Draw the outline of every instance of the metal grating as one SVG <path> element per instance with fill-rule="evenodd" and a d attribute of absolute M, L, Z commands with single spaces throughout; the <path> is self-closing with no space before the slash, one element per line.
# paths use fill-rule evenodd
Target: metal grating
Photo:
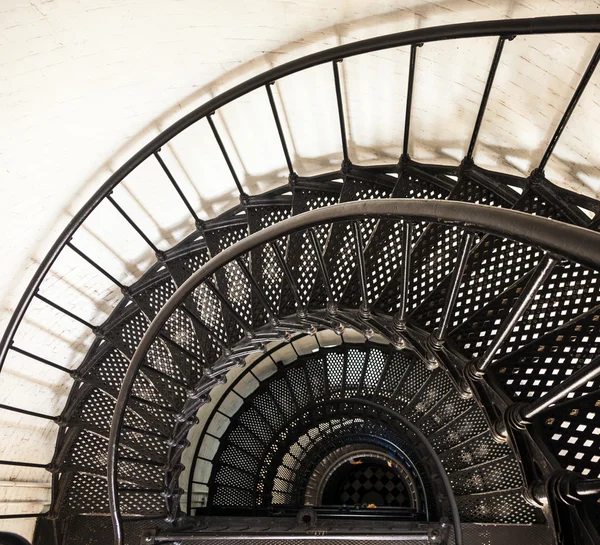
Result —
<path fill-rule="evenodd" d="M 600 393 L 596 391 L 587 395 L 573 399 L 555 406 L 551 416 L 539 417 L 536 426 L 541 438 L 552 453 L 562 468 L 579 473 L 590 478 L 600 478 L 600 471 L 598 463 L 600 459 Z"/>
<path fill-rule="evenodd" d="M 286 260 L 303 305 L 307 305 L 316 276 L 317 267 L 316 258 L 307 234 L 303 232 L 290 235 L 287 246 Z M 342 185 L 334 182 L 329 182 L 318 188 L 304 188 L 300 185 L 293 187 L 293 199 L 292 214 L 297 215 L 307 211 L 316 209 L 335 204 L 339 201 Z M 283 290 L 280 306 L 280 315 L 283 317 L 295 313 L 295 303 L 289 290 Z M 328 225 L 316 229 L 317 238 L 322 248 L 326 246 L 329 229 Z"/>
<path fill-rule="evenodd" d="M 535 295 L 534 301 L 512 331 L 508 340 L 497 352 L 495 358 L 499 358 L 518 349 L 596 306 L 600 296 L 600 273 L 572 263 L 565 263 L 557 266 L 542 287 Z M 474 317 L 462 326 L 450 334 L 462 351 L 475 357 L 483 353 L 500 325 L 516 302 L 528 278 L 525 278 L 477 312 Z"/>
<path fill-rule="evenodd" d="M 335 301 L 339 301 L 357 263 L 356 252 L 357 244 L 351 222 L 340 222 L 333 225 L 324 256 L 327 269 L 330 276 L 331 287 Z M 358 180 L 349 175 L 345 178 L 340 198 L 340 203 L 355 201 L 385 198 L 389 196 L 392 190 L 389 184 L 385 185 L 381 183 Z M 315 308 L 321 308 L 325 306 L 326 300 L 326 294 L 322 285 L 317 283 L 314 287 L 310 305 Z M 359 222 L 361 235 L 366 246 L 378 223 L 374 219 Z"/>
<path fill-rule="evenodd" d="M 430 223 L 423 231 L 412 251 L 410 275 L 411 281 L 408 299 L 408 309 L 413 310 L 451 273 L 454 267 L 461 235 L 461 231 L 455 227 L 449 227 Z M 461 178 L 456 186 L 447 198 L 452 200 L 511 207 L 509 203 L 487 188 L 468 178 Z M 399 309 L 399 283 L 390 283 L 387 289 L 383 291 L 378 304 L 382 309 L 389 313 L 394 312 Z"/>
<path fill-rule="evenodd" d="M 236 263 L 231 263 L 218 270 L 216 276 L 216 285 L 231 305 L 233 309 L 247 324 L 251 326 L 252 311 L 250 286 L 248 281 Z M 212 256 L 216 255 L 230 246 L 243 239 L 248 235 L 248 227 L 245 216 L 236 216 L 234 224 L 213 228 L 205 232 L 206 243 Z M 221 313 L 229 342 L 234 343 L 243 337 L 243 332 L 231 314 L 221 307 Z M 247 255 L 245 261 L 246 266 L 249 266 Z"/>
<path fill-rule="evenodd" d="M 498 385 L 514 400 L 523 401 L 536 399 L 546 394 L 549 390 L 586 365 L 597 355 L 600 348 L 600 306 L 575 319 L 561 327 L 537 339 L 533 342 L 499 360 L 492 371 L 491 378 Z M 599 388 L 600 384 L 598 379 L 590 381 L 578 390 L 579 394 L 588 393 Z"/>
<path fill-rule="evenodd" d="M 279 310 L 282 289 L 290 289 L 284 284 L 283 272 L 278 263 L 273 249 L 268 245 L 252 251 L 250 261 L 250 269 L 254 278 L 275 312 Z M 249 228 L 251 234 L 291 217 L 291 197 L 289 204 L 284 204 L 269 206 L 264 205 L 247 208 Z M 252 322 L 255 327 L 265 324 L 268 318 L 262 304 L 256 294 L 253 294 L 252 303 L 253 314 Z M 288 240 L 284 240 L 281 247 L 283 255 Z M 291 298 L 291 294 L 287 293 L 286 297 Z"/>
<path fill-rule="evenodd" d="M 540 516 L 533 507 L 528 504 L 523 498 L 520 489 L 516 490 L 493 493 L 474 494 L 467 496 L 460 496 L 456 498 L 461 516 L 461 521 L 485 523 L 491 521 L 506 524 L 533 524 L 540 521 Z"/>
<path fill-rule="evenodd" d="M 455 328 L 461 325 L 473 314 L 492 299 L 502 293 L 511 285 L 516 282 L 537 265 L 542 255 L 541 251 L 519 243 L 493 236 L 487 235 L 471 253 L 459 291 L 450 327 Z M 451 279 L 446 277 L 430 296 L 415 310 L 410 319 L 424 328 L 431 331 L 439 324 Z"/>

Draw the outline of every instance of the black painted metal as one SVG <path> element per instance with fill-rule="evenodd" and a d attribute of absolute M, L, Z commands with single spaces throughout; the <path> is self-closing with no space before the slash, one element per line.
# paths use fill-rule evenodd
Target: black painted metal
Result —
<path fill-rule="evenodd" d="M 345 125 L 343 104 L 341 87 L 339 73 L 338 62 L 337 60 L 333 62 L 333 69 L 337 104 L 342 146 L 344 162 L 348 164 L 349 158 L 348 153 L 347 138 Z"/>
<path fill-rule="evenodd" d="M 470 38 L 494 35 L 514 35 L 600 32 L 600 15 L 578 15 L 573 16 L 491 21 L 428 28 L 388 35 L 341 46 L 295 60 L 273 69 L 233 88 L 198 108 L 175 123 L 154 139 L 116 171 L 73 218 L 41 263 L 14 312 L 0 345 L 0 365 L 4 362 L 9 345 L 32 299 L 39 288 L 43 279 L 68 241 L 91 213 L 112 191 L 122 180 L 146 159 L 166 144 L 175 136 L 197 121 L 206 117 L 224 105 L 258 88 L 291 74 L 310 67 L 368 52 L 400 46 L 447 39 Z"/>
<path fill-rule="evenodd" d="M 14 345 L 14 344 L 9 348 L 13 351 L 44 364 L 48 366 L 68 374 L 73 374 L 74 372 L 62 366 L 50 361 L 45 358 L 41 357 L 21 348 Z"/>
<path fill-rule="evenodd" d="M 474 234 L 466 232 L 463 236 L 459 252 L 459 256 L 449 286 L 440 325 L 434 332 L 432 336 L 433 343 L 438 347 L 444 342 L 450 325 L 450 320 L 454 310 L 458 296 L 458 292 L 463 277 L 469 254 L 471 250 L 474 238 Z"/>
<path fill-rule="evenodd" d="M 141 342 L 123 381 L 125 387 L 120 391 L 109 443 L 110 460 L 109 467 L 109 496 L 118 513 L 118 496 L 116 488 L 115 471 L 110 469 L 117 459 L 115 448 L 118 444 L 119 428 L 122 424 L 122 413 L 128 402 L 128 389 L 137 373 L 137 369 L 153 339 L 169 316 L 193 289 L 227 263 L 262 245 L 302 229 L 309 229 L 308 233 L 313 233 L 311 226 L 347 219 L 361 219 L 367 217 L 392 218 L 413 221 L 417 218 L 432 221 L 458 222 L 460 217 L 469 217 L 468 228 L 493 232 L 499 229 L 504 233 L 508 230 L 513 230 L 512 237 L 537 245 L 552 244 L 554 253 L 560 243 L 562 253 L 568 252 L 573 259 L 573 253 L 583 242 L 582 237 L 587 235 L 590 244 L 597 243 L 600 235 L 572 226 L 561 226 L 562 236 L 559 242 L 549 235 L 556 225 L 550 220 L 506 210 L 454 202 L 439 202 L 400 200 L 354 202 L 321 209 L 292 218 L 254 234 L 221 252 L 184 284 L 176 295 L 162 309 Z M 556 258 L 548 258 L 540 270 L 539 280 L 532 283 L 536 286 L 542 282 L 556 262 Z M 312 235 L 315 251 L 323 252 L 315 242 L 316 235 Z M 590 259 L 586 252 L 582 251 L 579 259 Z M 536 291 L 530 288 L 532 295 Z"/>
<path fill-rule="evenodd" d="M 69 317 L 78 322 L 86 327 L 91 330 L 95 329 L 93 325 L 87 321 L 66 309 L 61 306 L 38 293 L 36 296 L 41 301 L 55 309 L 61 313 Z"/>
<path fill-rule="evenodd" d="M 484 374 L 492 362 L 499 347 L 513 330 L 516 324 L 532 303 L 535 295 L 538 290 L 548 277 L 558 262 L 557 258 L 546 255 L 538 266 L 532 278 L 530 278 L 526 285 L 520 293 L 518 301 L 511 310 L 509 315 L 499 328 L 497 333 L 492 342 L 481 358 L 477 360 L 474 367 L 474 371 L 479 375 Z"/>
<path fill-rule="evenodd" d="M 360 403 L 386 413 L 393 418 L 398 420 L 415 434 L 426 449 L 428 454 L 433 461 L 443 484 L 447 497 L 450 503 L 455 541 L 456 545 L 462 545 L 463 541 L 462 536 L 462 526 L 459 512 L 453 489 L 444 466 L 435 450 L 427 438 L 417 426 L 403 415 L 396 411 L 388 407 L 379 405 L 375 402 L 349 397 L 344 400 L 345 403 Z M 340 402 L 332 401 L 325 404 Z"/>
<path fill-rule="evenodd" d="M 408 221 L 404 221 L 402 228 L 402 239 L 401 244 L 402 252 L 401 256 L 402 260 L 400 283 L 400 308 L 394 317 L 394 324 L 397 329 L 401 330 L 405 328 L 408 305 L 408 293 L 410 278 L 410 268 L 411 246 L 413 224 Z"/>
<path fill-rule="evenodd" d="M 207 117 L 208 122 L 212 131 L 216 141 L 222 154 L 236 186 L 238 190 L 240 196 L 245 196 L 244 192 L 238 177 L 232 164 L 229 156 L 216 127 L 212 118 L 213 113 L 210 113 Z"/>
<path fill-rule="evenodd" d="M 409 72 L 408 81 L 406 105 L 404 129 L 403 148 L 403 156 L 408 158 L 408 148 L 410 132 L 410 126 L 412 101 L 414 82 L 414 77 L 416 62 L 416 50 L 418 46 L 423 45 L 420 43 L 418 44 L 414 43 L 411 46 L 410 51 Z"/>
<path fill-rule="evenodd" d="M 327 296 L 329 308 L 333 311 L 335 310 L 335 300 L 331 286 L 330 278 L 324 258 L 322 249 L 314 230 L 310 229 L 308 232 L 310 242 L 315 253 L 318 266 L 322 279 Z"/>
<path fill-rule="evenodd" d="M 67 246 L 71 249 L 100 272 L 107 278 L 123 291 L 127 288 L 121 283 L 113 276 L 79 249 L 71 242 L 67 242 Z"/>
<path fill-rule="evenodd" d="M 366 266 L 364 258 L 364 243 L 362 234 L 360 228 L 360 226 L 356 221 L 353 225 L 355 239 L 357 244 L 356 249 L 358 264 L 359 275 L 360 279 L 362 300 L 361 309 L 364 313 L 369 313 Z"/>
<path fill-rule="evenodd" d="M 160 149 L 154 153 L 155 157 L 183 202 L 186 207 L 192 216 L 196 224 L 200 223 L 200 219 L 191 205 L 170 171 L 162 158 L 159 153 Z"/>
<path fill-rule="evenodd" d="M 600 479 L 589 480 L 577 483 L 575 487 L 577 494 L 582 497 L 592 495 L 596 495 L 600 494 Z"/>
<path fill-rule="evenodd" d="M 0 345 L 0 370 L 10 350 L 80 379 L 84 372 L 74 371 L 14 345 L 13 339 L 33 297 L 36 297 L 92 330 L 99 337 L 94 344 L 115 343 L 115 350 L 136 354 L 128 368 L 126 360 L 120 360 L 118 384 L 82 378 L 85 386 L 71 395 L 73 402 L 82 403 L 81 411 L 91 408 L 85 405 L 90 386 L 105 395 L 106 411 L 116 396 L 115 427 L 94 421 L 90 429 L 107 439 L 112 463 L 109 466 L 108 494 L 118 527 L 118 492 L 115 489 L 121 464 L 132 464 L 136 466 L 164 465 L 117 452 L 116 448 L 131 448 L 133 435 L 156 439 L 167 438 L 169 442 L 166 469 L 159 482 L 134 489 L 129 485 L 120 491 L 129 509 L 136 493 L 148 496 L 163 492 L 167 512 L 159 516 L 177 516 L 178 490 L 176 484 L 181 467 L 176 467 L 197 408 L 208 399 L 207 394 L 218 381 L 208 376 L 184 394 L 189 396 L 180 408 L 180 391 L 191 385 L 176 376 L 189 366 L 181 357 L 217 376 L 230 369 L 242 356 L 256 352 L 265 341 L 284 338 L 289 331 L 334 326 L 343 335 L 343 327 L 356 327 L 372 334 L 373 330 L 398 342 L 397 332 L 407 336 L 404 341 L 418 351 L 424 333 L 407 328 L 409 281 L 419 280 L 408 277 L 412 242 L 411 227 L 422 221 L 457 226 L 464 231 L 464 240 L 474 237 L 470 230 L 477 227 L 498 237 L 507 237 L 550 253 L 528 284 L 518 288 L 519 297 L 484 355 L 475 359 L 476 365 L 464 370 L 460 355 L 450 354 L 456 359 L 456 368 L 447 369 L 453 377 L 463 375 L 473 394 L 490 416 L 505 410 L 501 402 L 497 410 L 486 384 L 475 386 L 472 381 L 490 366 L 496 352 L 535 298 L 536 292 L 556 264 L 555 254 L 596 269 L 600 262 L 597 253 L 589 250 L 599 243 L 589 232 L 497 210 L 492 212 L 480 207 L 470 208 L 457 204 L 412 204 L 401 201 L 372 206 L 356 203 L 359 206 L 330 209 L 313 214 L 313 220 L 297 221 L 269 230 L 265 238 L 256 240 L 279 240 L 286 228 L 290 234 L 336 220 L 403 220 L 399 308 L 393 323 L 384 316 L 372 316 L 367 306 L 368 286 L 374 273 L 362 252 L 368 251 L 370 240 L 363 240 L 358 223 L 354 223 L 363 314 L 353 315 L 351 309 L 339 317 L 332 284 L 340 270 L 335 260 L 336 247 L 323 251 L 318 237 L 312 229 L 309 236 L 326 289 L 329 313 L 307 313 L 298 290 L 307 289 L 297 284 L 297 271 L 288 268 L 289 256 L 284 256 L 277 242 L 272 242 L 273 253 L 298 308 L 299 321 L 280 326 L 276 310 L 241 257 L 249 247 L 242 244 L 236 258 L 253 297 L 255 295 L 268 314 L 272 325 L 260 331 L 256 322 L 247 323 L 228 299 L 228 294 L 220 279 L 218 287 L 205 280 L 223 310 L 245 331 L 247 338 L 225 345 L 217 332 L 218 325 L 203 321 L 192 308 L 179 305 L 180 315 L 192 319 L 196 333 L 201 330 L 215 345 L 221 345 L 222 358 L 217 361 L 208 361 L 206 344 L 202 350 L 161 333 L 158 336 L 164 341 L 168 352 L 148 357 L 146 364 L 141 365 L 138 354 L 147 355 L 141 347 L 146 322 L 108 322 L 99 328 L 37 293 L 45 276 L 66 245 L 128 295 L 133 291 L 137 303 L 139 292 L 148 288 L 144 280 L 131 287 L 122 284 L 71 242 L 73 235 L 99 203 L 107 199 L 146 242 L 160 260 L 169 259 L 168 253 L 161 252 L 116 202 L 110 193 L 134 168 L 153 154 L 176 190 L 201 233 L 205 228 L 159 154 L 161 147 L 175 135 L 206 116 L 243 201 L 247 206 L 249 202 L 211 117 L 221 106 L 244 94 L 265 85 L 292 184 L 298 184 L 270 85 L 282 77 L 317 64 L 332 62 L 342 142 L 344 164 L 341 172 L 330 173 L 301 182 L 314 189 L 325 181 L 341 178 L 350 183 L 349 173 L 359 179 L 390 185 L 395 180 L 389 173 L 397 171 L 392 164 L 377 167 L 351 167 L 349 159 L 338 64 L 346 57 L 396 46 L 411 45 L 403 155 L 400 168 L 431 183 L 448 188 L 454 187 L 452 166 L 415 165 L 408 157 L 409 127 L 417 46 L 425 41 L 495 35 L 500 36 L 466 158 L 471 160 L 504 41 L 517 34 L 600 31 L 600 18 L 597 15 L 455 25 L 446 28 L 423 29 L 350 44 L 307 57 L 270 71 L 224 93 L 190 114 L 161 134 L 114 174 L 75 217 L 57 241 L 33 277 L 8 326 Z M 560 190 L 542 179 L 539 172 L 532 174 L 530 191 L 560 209 L 561 218 L 580 224 L 590 221 L 576 208 L 580 206 L 597 214 L 600 209 L 594 201 Z M 574 373 L 546 395 L 518 412 L 505 411 L 509 423 L 519 425 L 518 415 L 530 418 L 548 410 L 551 405 L 598 376 L 593 366 Z M 507 185 L 526 187 L 525 181 L 483 171 L 466 160 L 461 168 L 461 181 L 471 175 L 509 203 L 515 202 Z M 471 246 L 464 245 L 459 253 L 440 327 L 432 338 L 444 341 Z M 539 165 L 542 171 L 600 58 L 600 46 L 596 51 Z M 0 408 L 31 416 L 50 419 L 60 424 L 81 426 L 86 418 L 67 422 L 62 416 L 53 416 L 0 404 Z M 421 383 L 411 408 L 422 407 L 427 389 L 436 383 L 436 374 Z M 583 496 L 599 492 L 596 481 L 584 482 L 577 485 Z M 216 257 L 216 271 L 235 253 L 227 250 Z M 244 209 L 238 207 L 225 213 L 223 218 L 232 225 L 240 220 L 233 215 Z M 174 327 L 182 339 L 191 330 L 178 318 Z M 180 361 L 167 370 L 151 367 L 163 364 L 167 356 Z M 172 254 L 180 257 L 199 247 L 196 241 Z M 511 445 L 520 455 L 522 443 L 516 433 L 509 437 Z M 430 406 L 417 422 L 425 425 L 437 405 Z M 398 392 L 416 378 L 405 374 L 396 390 Z M 156 334 L 156 320 L 165 315 L 162 309 L 148 330 Z M 163 310 L 172 303 L 165 303 L 169 295 L 158 294 Z M 69 475 L 62 476 L 63 493 L 69 488 Z M 448 355 L 445 348 L 439 356 L 445 369 Z M 47 464 L 22 464 L 57 471 Z M 451 397 L 452 392 L 446 392 L 438 400 L 438 404 Z M 140 304 L 151 319 L 155 312 Z M 153 450 L 150 446 L 140 447 L 139 454 Z M 275 196 L 265 194 L 263 206 Z M 62 427 L 59 432 L 59 442 L 66 436 Z M 115 314 L 127 312 L 123 303 Z M 119 446 L 117 437 L 129 434 Z M 189 293 L 190 281 L 180 288 Z M 161 429 L 161 434 L 143 427 Z M 149 498 L 148 505 L 159 505 Z M 330 315 L 337 314 L 334 325 Z M 217 229 L 219 219 L 211 224 Z"/>
<path fill-rule="evenodd" d="M 498 41 L 485 87 L 473 132 L 466 156 L 467 158 L 472 159 L 477 139 L 491 90 L 506 38 L 501 36 Z"/>
<path fill-rule="evenodd" d="M 114 207 L 119 213 L 131 226 L 147 244 L 157 256 L 160 255 L 160 251 L 141 229 L 115 200 L 110 193 L 105 197 Z"/>
<path fill-rule="evenodd" d="M 290 176 L 294 175 L 294 170 L 285 138 L 276 106 L 271 88 L 272 83 L 268 83 L 266 87 L 267 92 L 270 105 L 274 118 L 280 140 L 289 172 Z"/>
<path fill-rule="evenodd" d="M 544 396 L 539 398 L 522 409 L 523 417 L 525 421 L 529 421 L 539 414 L 546 412 L 554 404 L 563 399 L 600 375 L 600 358 L 597 358 L 584 367 L 580 369 L 551 390 Z"/>

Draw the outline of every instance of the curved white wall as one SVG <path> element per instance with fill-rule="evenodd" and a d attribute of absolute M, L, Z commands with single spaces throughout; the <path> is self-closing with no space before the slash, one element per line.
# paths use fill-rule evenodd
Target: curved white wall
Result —
<path fill-rule="evenodd" d="M 324 48 L 372 36 L 426 26 L 488 19 L 598 12 L 597 1 L 548 2 L 544 0 L 476 2 L 457 0 L 437 2 L 374 0 L 281 1 L 117 0 L 4 0 L 0 5 L 0 183 L 1 220 L 0 331 L 6 322 L 35 267 L 69 219 L 96 188 L 137 149 L 179 117 L 220 92 L 272 66 Z M 475 158 L 480 165 L 525 174 L 535 167 L 598 41 L 598 36 L 526 37 L 507 43 L 482 128 Z M 434 162 L 458 162 L 464 156 L 495 45 L 494 39 L 431 44 L 418 51 L 410 153 L 417 159 Z M 358 162 L 396 159 L 401 151 L 408 56 L 406 48 L 349 59 L 341 65 L 352 159 Z M 302 173 L 319 171 L 341 158 L 330 65 L 282 80 L 274 89 L 297 168 Z M 264 94 L 257 92 L 222 111 L 216 119 L 243 183 L 251 194 L 285 180 L 285 168 Z M 234 187 L 205 124 L 178 136 L 163 154 L 202 217 L 211 217 L 235 202 Z M 595 140 L 600 128 L 599 73 L 595 75 L 546 169 L 550 180 L 591 195 L 600 196 L 600 149 Z M 155 164 L 144 165 L 117 195 L 156 242 L 168 246 L 193 228 L 189 218 Z M 137 278 L 153 259 L 143 244 L 107 211 L 100 211 L 77 241 L 124 282 Z M 12 357 L 0 379 L 0 403 L 12 403 L 54 414 L 62 409 L 70 381 L 23 358 Z M 98 324 L 119 299 L 109 283 L 74 259 L 58 263 L 54 274 L 44 285 L 45 294 L 66 297 L 66 305 Z M 57 317 L 40 306 L 24 326 L 19 342 L 70 368 L 79 364 L 90 341 L 89 332 Z M 0 417 L 0 458 L 47 462 L 52 455 L 55 425 L 3 413 Z M 35 501 L 41 511 L 47 498 L 47 485 L 5 486 L 0 482 L 0 514 L 29 504 L 9 502 Z M 0 481 L 47 483 L 45 471 L 0 468 Z M 0 522 L 0 526 L 32 534 L 32 521 Z M 134 264 L 124 268 L 117 256 L 125 256 Z"/>

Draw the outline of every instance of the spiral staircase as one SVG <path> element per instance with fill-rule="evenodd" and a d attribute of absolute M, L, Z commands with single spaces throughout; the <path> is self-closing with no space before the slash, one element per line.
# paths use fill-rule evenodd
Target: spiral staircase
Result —
<path fill-rule="evenodd" d="M 486 170 L 474 164 L 473 153 L 504 45 L 523 34 L 600 33 L 600 16 L 572 16 L 468 24 L 422 29 L 345 45 L 280 66 L 220 95 L 165 131 L 116 172 L 71 222 L 35 275 L 3 337 L 0 362 L 12 351 L 69 375 L 75 382 L 60 416 L 6 404 L 3 410 L 52 421 L 59 429 L 54 458 L 49 465 L 2 459 L 4 465 L 42 468 L 52 474 L 51 510 L 38 517 L 35 544 L 150 543 L 299 542 L 516 543 L 599 544 L 600 408 L 600 202 L 551 184 L 543 170 L 600 58 L 598 47 L 539 165 L 527 178 Z M 414 70 L 420 46 L 437 40 L 494 36 L 499 37 L 467 154 L 459 167 L 418 163 L 408 155 Z M 344 58 L 398 46 L 411 47 L 403 153 L 396 164 L 354 165 L 348 151 L 339 64 Z M 340 169 L 309 177 L 296 174 L 271 84 L 283 77 L 327 62 L 332 64 L 343 159 Z M 258 195 L 246 195 L 212 116 L 220 107 L 263 86 L 289 173 L 289 183 Z M 208 123 L 240 194 L 240 204 L 211 220 L 201 221 L 160 152 L 177 133 L 200 121 Z M 190 214 L 197 230 L 167 251 L 160 251 L 112 194 L 114 189 L 145 160 L 154 158 Z M 134 284 L 125 286 L 72 240 L 99 203 L 111 205 L 156 254 L 156 263 Z M 106 321 L 97 327 L 42 293 L 42 282 L 62 252 L 73 252 L 115 284 L 124 296 Z M 95 337 L 81 366 L 71 370 L 14 341 L 17 331 L 34 298 L 89 328 Z"/>

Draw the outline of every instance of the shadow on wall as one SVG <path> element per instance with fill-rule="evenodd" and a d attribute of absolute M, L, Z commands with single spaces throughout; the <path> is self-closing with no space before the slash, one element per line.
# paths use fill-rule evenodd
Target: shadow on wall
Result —
<path fill-rule="evenodd" d="M 117 151 L 115 156 L 121 157 L 134 152 L 170 125 L 172 121 L 236 83 L 273 67 L 282 59 L 296 58 L 321 47 L 324 42 L 331 46 L 349 42 L 355 39 L 397 30 L 408 30 L 430 25 L 456 21 L 468 12 L 468 20 L 507 17 L 512 15 L 516 3 L 512 1 L 497 3 L 493 9 L 462 0 L 452 0 L 435 4 L 424 3 L 409 10 L 403 9 L 333 25 L 281 46 L 230 71 L 200 88 L 163 112 L 160 116 L 141 130 Z M 231 179 L 219 180 L 218 186 L 228 188 L 209 198 L 203 195 L 176 147 L 167 145 L 171 163 L 187 180 L 186 188 L 190 199 L 198 203 L 196 210 L 201 217 L 210 218 L 239 203 L 238 196 Z M 140 194 L 129 187 L 126 180 L 118 189 L 137 210 L 153 233 L 153 240 L 170 248 L 194 230 L 192 218 L 183 214 L 166 224 L 159 222 Z M 215 116 L 227 141 L 229 153 L 235 158 L 245 190 L 252 195 L 285 183 L 287 174 L 282 156 L 280 167 L 256 175 L 246 168 L 229 121 L 218 111 Z M 87 237 L 95 242 L 109 258 L 120 262 L 124 270 L 118 276 L 120 281 L 131 282 L 139 278 L 154 261 L 154 253 L 143 245 L 124 259 L 114 240 L 85 223 L 81 229 Z M 280 117 L 286 128 L 288 143 L 294 164 L 301 165 L 306 172 L 314 173 L 336 169 L 342 160 L 341 151 L 318 156 L 304 155 L 296 144 L 285 93 L 278 92 Z M 403 143 L 381 137 L 370 146 L 363 146 L 358 143 L 358 129 L 354 129 L 352 116 L 348 116 L 347 121 L 349 147 L 353 156 L 367 157 L 376 162 L 396 163 Z M 63 273 L 52 271 L 56 282 L 61 281 L 71 290 L 88 299 L 92 307 L 88 317 L 108 316 L 118 301 L 119 291 L 87 291 L 81 289 L 81 278 L 67 279 Z M 498 162 L 526 174 L 533 166 L 527 149 L 516 149 L 480 141 L 477 148 L 485 155 L 498 158 Z M 458 163 L 461 158 L 454 139 L 444 139 L 441 131 L 426 140 L 420 135 L 411 135 L 411 148 L 427 146 L 436 162 Z M 87 193 L 105 179 L 106 172 L 114 172 L 109 159 L 84 185 L 81 193 Z M 86 332 L 74 343 L 71 330 L 63 340 L 79 355 L 84 354 L 89 346 L 90 333 Z M 590 176 L 596 173 L 587 165 L 564 160 L 565 170 Z M 25 318 L 32 325 L 46 329 L 49 335 L 62 336 L 47 325 L 46 320 Z M 345 105 L 349 105 L 347 71 L 342 63 L 341 70 Z M 406 86 L 396 89 L 400 101 L 404 101 Z M 70 219 L 76 211 L 74 207 L 60 214 Z M 6 292 L 10 294 L 21 279 L 16 279 Z M 31 249 L 30 254 L 36 255 L 41 247 Z M 553 126 L 547 134 L 548 140 L 553 132 Z M 41 246 L 49 246 L 45 241 Z"/>
<path fill-rule="evenodd" d="M 333 46 L 353 39 L 356 34 L 367 36 L 369 30 L 384 27 L 386 32 L 417 28 L 428 24 L 428 20 L 433 19 L 436 25 L 440 17 L 448 18 L 450 23 L 460 19 L 464 21 L 480 18 L 510 17 L 513 10 L 514 1 L 498 2 L 493 11 L 476 3 L 459 0 L 450 0 L 433 4 L 425 2 L 411 9 L 399 9 L 384 14 L 340 22 L 301 37 L 267 52 L 263 55 L 240 65 L 200 88 L 167 109 L 153 121 L 144 127 L 115 152 L 114 157 L 125 157 L 134 153 L 168 126 L 175 119 L 199 105 L 199 101 L 206 98 L 208 94 L 213 96 L 236 83 L 273 67 L 283 58 L 288 59 L 301 56 L 316 42 L 332 41 Z M 204 198 L 197 190 L 197 197 L 201 204 L 201 208 L 209 217 L 215 215 L 215 209 L 221 210 L 237 203 L 237 199 L 233 191 L 227 191 L 216 197 L 210 199 Z M 113 159 L 109 157 L 104 164 L 88 179 L 82 185 L 80 193 L 88 194 L 106 180 L 107 174 L 114 172 Z M 58 215 L 53 224 L 67 224 L 77 209 L 69 207 Z M 51 245 L 52 240 L 42 239 L 37 245 L 29 249 L 28 255 L 40 255 L 41 251 Z M 22 284 L 22 278 L 15 278 L 7 287 L 5 294 L 14 293 L 16 287 Z M 29 257 L 20 270 L 33 272 L 37 263 L 32 266 Z M 259 180 L 246 178 L 246 185 L 250 191 Z M 11 302 L 5 300 L 1 307 L 7 310 L 11 308 Z M 166 240 L 170 236 L 168 231 L 161 232 Z M 293 151 L 294 146 L 293 139 L 288 143 Z M 263 176 L 260 181 L 265 181 L 268 176 Z M 283 112 L 281 120 L 286 120 Z M 373 36 L 381 32 L 372 32 Z"/>

